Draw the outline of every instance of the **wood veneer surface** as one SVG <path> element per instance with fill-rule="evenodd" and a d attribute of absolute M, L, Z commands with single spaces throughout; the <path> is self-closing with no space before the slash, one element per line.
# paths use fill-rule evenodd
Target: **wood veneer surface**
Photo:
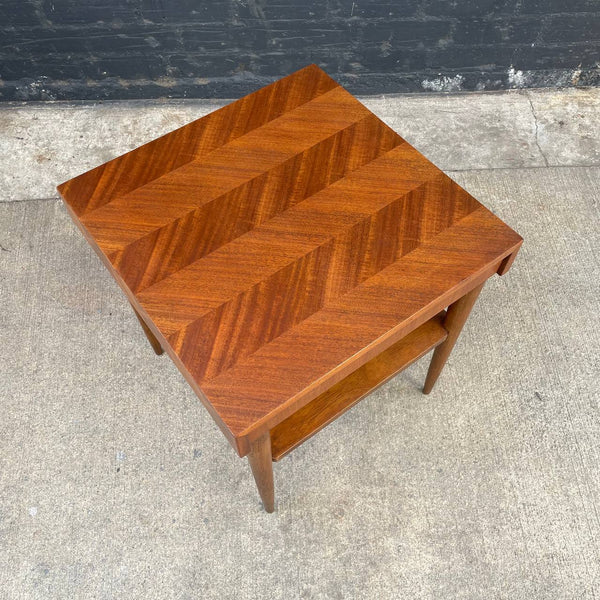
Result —
<path fill-rule="evenodd" d="M 196 121 L 58 186 L 73 218 L 126 293 L 130 301 L 176 363 L 240 454 L 248 452 L 248 443 L 273 426 L 443 308 L 482 273 L 518 250 L 521 238 L 399 136 L 319 68 L 313 64 Z"/>

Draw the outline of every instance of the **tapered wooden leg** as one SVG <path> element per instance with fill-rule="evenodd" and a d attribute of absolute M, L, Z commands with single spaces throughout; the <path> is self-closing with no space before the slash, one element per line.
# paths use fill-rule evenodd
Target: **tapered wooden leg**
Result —
<path fill-rule="evenodd" d="M 274 511 L 274 490 L 273 469 L 270 433 L 268 432 L 251 444 L 251 450 L 248 456 L 249 463 L 261 498 L 266 512 L 271 513 Z"/>
<path fill-rule="evenodd" d="M 457 340 L 474 304 L 482 289 L 485 282 L 452 304 L 448 309 L 443 325 L 448 332 L 448 336 L 446 340 L 435 349 L 430 365 L 423 390 L 423 394 L 429 394 L 436 382 Z"/>
<path fill-rule="evenodd" d="M 154 351 L 157 355 L 161 355 L 164 352 L 158 340 L 142 318 L 133 306 L 132 307 L 142 327 L 144 332 L 152 347 Z"/>
<path fill-rule="evenodd" d="M 497 273 L 501 276 L 508 272 L 512 265 L 518 253 L 518 249 L 504 259 L 498 268 Z"/>

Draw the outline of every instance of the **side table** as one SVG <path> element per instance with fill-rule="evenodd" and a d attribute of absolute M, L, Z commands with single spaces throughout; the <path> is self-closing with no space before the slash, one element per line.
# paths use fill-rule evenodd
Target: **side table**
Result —
<path fill-rule="evenodd" d="M 274 511 L 273 461 L 277 461 L 405 367 L 435 348 L 423 392 L 430 393 L 487 278 L 508 272 L 522 242 L 521 237 L 467 193 L 314 64 L 61 185 L 57 188 L 78 227 L 126 294 L 156 354 L 166 350 L 241 458 L 247 455 L 265 510 Z"/>

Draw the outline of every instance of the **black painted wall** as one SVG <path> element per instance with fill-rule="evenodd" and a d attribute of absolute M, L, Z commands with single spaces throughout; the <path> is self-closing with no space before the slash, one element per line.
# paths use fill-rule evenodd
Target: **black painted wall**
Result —
<path fill-rule="evenodd" d="M 0 0 L 0 100 L 105 99 L 171 97 L 237 97 L 314 61 L 355 93 L 384 93 L 414 91 L 445 91 L 600 84 L 600 0 L 196 0 Z"/>

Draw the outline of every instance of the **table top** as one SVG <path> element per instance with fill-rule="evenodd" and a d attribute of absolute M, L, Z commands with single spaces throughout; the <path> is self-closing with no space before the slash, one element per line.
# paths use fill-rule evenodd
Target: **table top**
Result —
<path fill-rule="evenodd" d="M 248 441 L 273 426 L 448 305 L 519 247 L 522 239 L 314 64 L 59 186 L 59 190 L 77 224 L 240 454 L 247 453 Z"/>

